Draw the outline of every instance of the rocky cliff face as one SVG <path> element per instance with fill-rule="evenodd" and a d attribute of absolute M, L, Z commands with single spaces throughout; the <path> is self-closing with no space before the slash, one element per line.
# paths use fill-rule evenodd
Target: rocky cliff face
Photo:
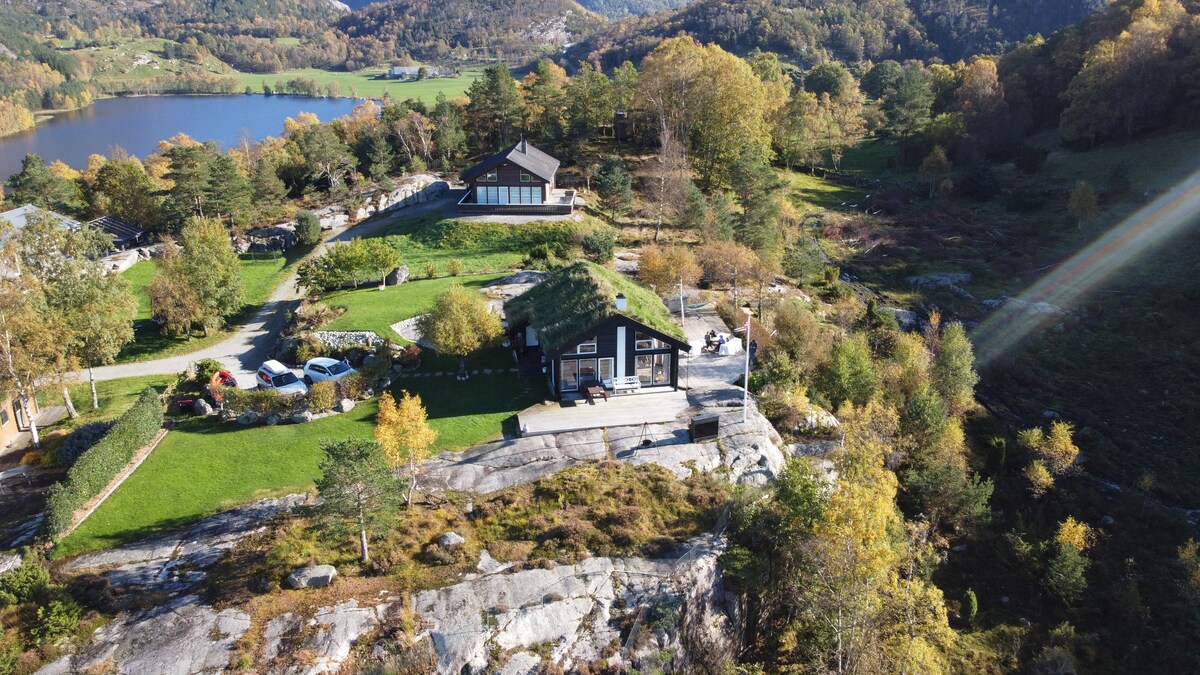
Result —
<path fill-rule="evenodd" d="M 436 648 L 438 673 L 530 673 L 544 660 L 570 671 L 585 665 L 641 669 L 663 666 L 664 660 L 694 664 L 715 654 L 731 654 L 732 639 L 717 559 L 725 544 L 722 538 L 712 536 L 691 541 L 676 558 L 661 560 L 634 558 L 587 558 L 580 563 L 481 576 L 456 585 L 416 594 L 413 605 L 418 618 L 428 626 L 424 634 Z"/>

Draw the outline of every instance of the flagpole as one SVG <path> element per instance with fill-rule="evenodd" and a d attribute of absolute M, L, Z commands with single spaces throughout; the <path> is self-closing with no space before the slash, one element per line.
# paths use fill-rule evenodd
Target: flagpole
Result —
<path fill-rule="evenodd" d="M 743 383 L 744 387 L 743 400 L 743 423 L 747 422 L 748 416 L 748 404 L 749 372 L 750 360 L 749 356 L 750 332 L 751 317 L 749 312 L 747 312 L 746 328 L 745 335 L 745 353 L 746 351 Z"/>

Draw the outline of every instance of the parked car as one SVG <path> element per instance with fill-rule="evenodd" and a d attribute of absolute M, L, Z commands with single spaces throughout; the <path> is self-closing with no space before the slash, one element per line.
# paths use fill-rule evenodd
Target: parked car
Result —
<path fill-rule="evenodd" d="M 304 381 L 308 384 L 325 381 L 336 381 L 357 372 L 346 360 L 340 360 L 324 357 L 320 357 L 308 360 L 303 369 Z"/>
<path fill-rule="evenodd" d="M 257 372 L 255 378 L 258 389 L 272 389 L 282 394 L 303 394 L 307 392 L 308 386 L 294 373 L 276 360 L 269 360 L 264 362 Z"/>

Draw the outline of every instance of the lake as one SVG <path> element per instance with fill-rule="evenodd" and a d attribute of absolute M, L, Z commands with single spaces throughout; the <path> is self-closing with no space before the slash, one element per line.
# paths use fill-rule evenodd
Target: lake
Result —
<path fill-rule="evenodd" d="M 231 147 L 247 136 L 253 140 L 282 135 L 284 120 L 304 112 L 314 113 L 324 122 L 351 112 L 361 100 L 346 98 L 312 98 L 296 96 L 233 95 L 207 96 L 171 95 L 167 96 L 115 98 L 98 100 L 89 108 L 59 114 L 24 133 L 0 138 L 0 181 L 19 171 L 22 159 L 28 153 L 38 153 L 49 163 L 59 159 L 78 170 L 84 168 L 90 154 L 109 155 L 114 147 L 120 146 L 131 155 L 142 157 L 154 152 L 158 142 L 182 132 L 199 141 L 213 140 L 223 147 Z"/>

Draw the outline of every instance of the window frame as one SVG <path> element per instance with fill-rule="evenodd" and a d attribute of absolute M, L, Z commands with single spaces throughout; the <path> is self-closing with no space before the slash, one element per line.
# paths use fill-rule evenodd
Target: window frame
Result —
<path fill-rule="evenodd" d="M 498 182 L 498 170 L 494 169 L 487 171 L 479 178 L 479 182 L 484 182 L 493 183 Z"/>
<path fill-rule="evenodd" d="M 581 342 L 575 345 L 573 351 L 569 352 L 569 354 L 580 355 L 593 355 L 597 353 L 598 349 L 598 341 L 597 336 L 594 336 L 589 339 Z M 590 351 L 583 351 L 584 346 L 590 346 Z"/>
<path fill-rule="evenodd" d="M 649 334 L 638 331 L 634 332 L 635 351 L 651 351 L 671 348 L 669 344 Z M 650 346 L 643 346 L 644 343 L 648 343 Z"/>

